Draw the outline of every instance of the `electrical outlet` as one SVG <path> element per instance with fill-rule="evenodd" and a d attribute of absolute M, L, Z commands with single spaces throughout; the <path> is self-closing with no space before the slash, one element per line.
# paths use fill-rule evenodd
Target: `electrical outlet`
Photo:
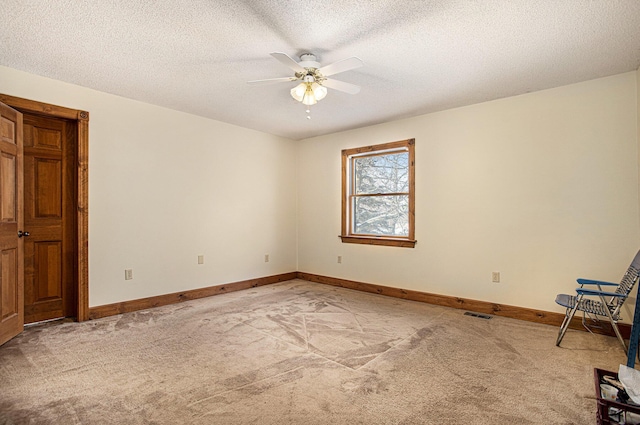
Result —
<path fill-rule="evenodd" d="M 492 272 L 492 282 L 497 283 L 501 282 L 500 281 L 500 272 Z"/>
<path fill-rule="evenodd" d="M 337 263 L 340 264 L 342 263 L 342 256 L 338 256 L 337 259 Z"/>
<path fill-rule="evenodd" d="M 198 264 L 204 264 L 204 255 L 198 255 Z"/>
<path fill-rule="evenodd" d="M 265 254 L 264 258 L 264 262 L 268 263 L 269 261 L 269 254 Z"/>
<path fill-rule="evenodd" d="M 125 269 L 125 280 L 132 280 L 133 278 L 133 274 L 132 269 Z"/>

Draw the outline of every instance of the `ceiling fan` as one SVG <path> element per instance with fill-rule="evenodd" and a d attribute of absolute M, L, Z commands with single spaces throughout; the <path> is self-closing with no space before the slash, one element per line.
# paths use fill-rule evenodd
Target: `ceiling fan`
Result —
<path fill-rule="evenodd" d="M 282 82 L 291 82 L 301 80 L 300 84 L 290 90 L 291 96 L 296 100 L 308 106 L 315 104 L 326 96 L 327 92 L 327 87 L 332 89 L 351 94 L 356 94 L 360 91 L 360 87 L 356 85 L 333 79 L 328 77 L 336 74 L 354 69 L 362 66 L 363 62 L 359 58 L 355 57 L 348 58 L 322 67 L 316 60 L 316 56 L 310 53 L 305 53 L 300 56 L 300 62 L 297 62 L 285 53 L 279 52 L 274 52 L 270 54 L 281 63 L 295 72 L 295 76 L 266 79 L 250 81 L 248 83 L 253 85 L 266 84 L 270 84 Z"/>

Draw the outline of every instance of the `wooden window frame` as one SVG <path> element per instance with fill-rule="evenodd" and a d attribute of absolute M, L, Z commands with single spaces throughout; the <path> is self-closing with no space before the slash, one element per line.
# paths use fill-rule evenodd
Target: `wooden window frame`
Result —
<path fill-rule="evenodd" d="M 351 243 L 414 248 L 417 242 L 415 236 L 415 138 L 382 144 L 342 150 L 342 229 L 340 237 L 343 243 Z M 353 180 L 353 165 L 349 163 L 354 157 L 390 154 L 394 152 L 407 151 L 409 154 L 409 192 L 408 235 L 399 237 L 391 236 L 363 235 L 353 234 L 351 200 L 353 189 L 350 185 Z"/>

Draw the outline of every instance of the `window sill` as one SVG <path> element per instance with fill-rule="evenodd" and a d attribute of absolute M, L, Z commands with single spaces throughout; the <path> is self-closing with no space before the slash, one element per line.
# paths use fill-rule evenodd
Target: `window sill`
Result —
<path fill-rule="evenodd" d="M 360 244 L 377 245 L 390 246 L 410 248 L 414 248 L 417 240 L 389 238 L 379 237 L 349 236 L 342 235 L 338 237 L 340 237 L 343 243 L 351 243 Z"/>

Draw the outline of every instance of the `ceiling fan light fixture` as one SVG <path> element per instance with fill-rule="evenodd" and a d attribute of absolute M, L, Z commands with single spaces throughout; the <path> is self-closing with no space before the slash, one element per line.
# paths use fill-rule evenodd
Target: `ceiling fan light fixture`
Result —
<path fill-rule="evenodd" d="M 296 100 L 308 106 L 316 104 L 320 100 L 321 100 L 325 97 L 327 93 L 327 89 L 319 84 L 315 82 L 304 82 L 290 90 L 291 96 Z"/>
<path fill-rule="evenodd" d="M 305 95 L 305 93 L 307 89 L 307 83 L 302 82 L 298 85 L 292 89 L 291 90 L 290 92 L 292 97 L 296 100 L 300 102 L 302 102 Z"/>
<path fill-rule="evenodd" d="M 307 84 L 306 89 L 303 97 L 301 102 L 306 105 L 308 106 L 316 104 L 318 100 L 317 100 L 313 90 L 312 88 L 312 84 L 308 83 Z"/>
<path fill-rule="evenodd" d="M 319 101 L 325 98 L 327 94 L 327 88 L 315 82 L 311 84 L 311 88 L 317 101 Z"/>

